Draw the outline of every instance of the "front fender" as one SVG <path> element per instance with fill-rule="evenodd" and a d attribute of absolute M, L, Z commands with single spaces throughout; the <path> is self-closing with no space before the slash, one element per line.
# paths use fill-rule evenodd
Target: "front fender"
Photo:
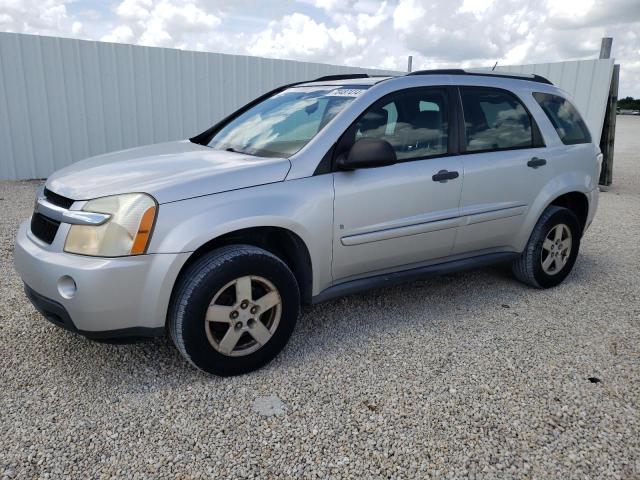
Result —
<path fill-rule="evenodd" d="M 160 205 L 157 219 L 148 253 L 174 253 L 193 252 L 206 243 L 222 235 L 246 228 L 263 227 L 280 227 L 295 233 L 303 240 L 310 254 L 313 272 L 313 294 L 330 284 L 331 278 L 333 203 L 333 188 L 331 174 L 270 184 L 179 201 Z"/>

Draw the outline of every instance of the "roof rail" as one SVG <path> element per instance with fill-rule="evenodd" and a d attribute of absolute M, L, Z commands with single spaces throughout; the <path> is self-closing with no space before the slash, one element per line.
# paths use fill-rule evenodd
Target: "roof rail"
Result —
<path fill-rule="evenodd" d="M 433 74 L 435 75 L 439 74 L 444 75 L 463 75 L 467 73 L 462 69 L 431 69 L 429 70 L 419 70 L 411 72 L 406 74 L 407 76 L 416 75 L 429 75 Z"/>
<path fill-rule="evenodd" d="M 369 74 L 363 73 L 355 73 L 353 74 L 343 74 L 329 75 L 320 77 L 313 80 L 309 80 L 309 82 L 314 81 L 325 81 L 342 80 L 351 79 L 366 78 L 370 78 Z"/>
<path fill-rule="evenodd" d="M 546 78 L 535 74 L 524 74 L 496 73 L 493 71 L 481 72 L 483 71 L 466 71 L 462 69 L 435 69 L 433 70 L 421 70 L 409 73 L 406 75 L 459 75 L 482 76 L 524 80 L 553 85 L 553 83 Z"/>

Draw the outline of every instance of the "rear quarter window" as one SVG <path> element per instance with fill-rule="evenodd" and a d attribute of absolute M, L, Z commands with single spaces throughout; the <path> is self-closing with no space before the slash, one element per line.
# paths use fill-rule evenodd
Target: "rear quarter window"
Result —
<path fill-rule="evenodd" d="M 566 99 L 560 96 L 546 93 L 534 92 L 533 96 L 545 113 L 554 127 L 562 142 L 568 145 L 587 143 L 591 143 L 591 136 L 585 123 L 576 108 Z"/>

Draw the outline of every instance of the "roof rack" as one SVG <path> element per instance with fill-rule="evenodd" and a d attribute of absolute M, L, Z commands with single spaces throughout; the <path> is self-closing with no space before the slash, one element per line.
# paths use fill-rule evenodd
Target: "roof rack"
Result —
<path fill-rule="evenodd" d="M 406 74 L 409 76 L 414 75 L 460 75 L 483 76 L 517 79 L 530 81 L 552 85 L 554 84 L 546 78 L 535 74 L 519 74 L 499 73 L 495 73 L 492 71 L 485 72 L 479 71 L 468 71 L 461 69 L 436 69 L 432 70 L 420 70 Z"/>
<path fill-rule="evenodd" d="M 366 78 L 370 78 L 369 74 L 361 73 L 355 73 L 353 74 L 340 74 L 323 76 L 310 81 L 325 81 L 342 80 L 351 79 Z"/>

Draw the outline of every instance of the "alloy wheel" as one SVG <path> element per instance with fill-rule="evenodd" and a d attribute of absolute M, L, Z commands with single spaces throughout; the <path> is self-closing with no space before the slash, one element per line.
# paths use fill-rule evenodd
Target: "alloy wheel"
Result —
<path fill-rule="evenodd" d="M 571 254 L 572 240 L 571 232 L 568 226 L 561 223 L 553 227 L 548 233 L 542 245 L 542 250 L 541 261 L 543 272 L 549 275 L 554 275 L 561 271 L 566 264 Z"/>
<path fill-rule="evenodd" d="M 282 299 L 276 287 L 268 280 L 259 276 L 243 276 L 228 283 L 216 292 L 205 314 L 205 329 L 208 340 L 214 349 L 223 355 L 232 356 L 241 356 L 248 355 L 258 350 L 269 341 L 278 327 L 282 312 Z"/>

